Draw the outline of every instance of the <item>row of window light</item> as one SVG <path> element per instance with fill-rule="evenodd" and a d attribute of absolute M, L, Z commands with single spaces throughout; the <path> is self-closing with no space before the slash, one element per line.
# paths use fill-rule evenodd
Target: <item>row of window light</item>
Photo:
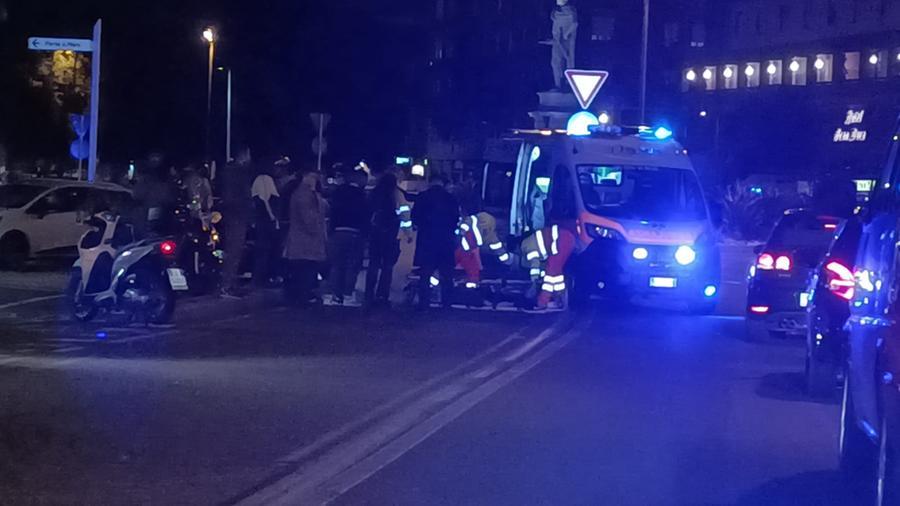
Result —
<path fill-rule="evenodd" d="M 684 90 L 687 91 L 700 76 L 705 81 L 705 90 L 716 90 L 716 66 L 706 66 L 700 75 L 694 68 L 688 68 L 684 74 Z M 819 54 L 812 65 L 816 71 L 816 82 L 831 82 L 833 57 L 829 54 Z M 791 59 L 788 68 L 791 73 L 791 85 L 806 85 L 806 71 L 806 57 L 796 57 Z M 768 60 L 765 70 L 769 85 L 780 85 L 782 80 L 782 60 Z M 859 79 L 859 53 L 845 53 L 845 79 L 850 80 Z M 747 87 L 756 87 L 760 85 L 760 64 L 755 62 L 745 64 L 744 71 Z M 721 74 L 725 81 L 723 89 L 737 89 L 737 64 L 724 65 Z M 876 77 L 886 77 L 886 66 L 880 65 L 886 63 L 886 54 L 875 52 L 869 55 L 868 62 L 873 68 L 877 68 L 875 73 Z M 900 63 L 900 51 L 895 56 Z"/>

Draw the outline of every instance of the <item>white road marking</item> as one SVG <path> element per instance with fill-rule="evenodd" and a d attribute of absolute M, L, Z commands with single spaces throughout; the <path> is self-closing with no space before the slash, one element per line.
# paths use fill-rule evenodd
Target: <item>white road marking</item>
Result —
<path fill-rule="evenodd" d="M 460 377 L 436 393 L 416 399 L 354 437 L 341 441 L 326 453 L 301 465 L 294 472 L 258 490 L 238 503 L 244 505 L 277 504 L 324 504 L 337 497 L 407 452 L 498 390 L 548 358 L 576 337 L 578 332 L 569 331 L 528 357 L 518 349 L 515 355 L 524 359 L 519 363 L 509 363 L 505 358 L 498 358 L 494 363 L 508 366 L 502 374 L 483 382 L 472 382 L 469 377 Z M 542 333 L 545 339 L 564 326 L 557 324 Z M 531 340 L 520 348 L 534 349 L 539 341 Z M 452 391 L 454 400 L 447 399 Z"/>
<path fill-rule="evenodd" d="M 37 297 L 0 305 L 0 310 L 4 310 L 8 309 L 22 306 L 46 301 L 59 299 L 64 297 L 64 295 L 53 295 L 49 296 Z"/>

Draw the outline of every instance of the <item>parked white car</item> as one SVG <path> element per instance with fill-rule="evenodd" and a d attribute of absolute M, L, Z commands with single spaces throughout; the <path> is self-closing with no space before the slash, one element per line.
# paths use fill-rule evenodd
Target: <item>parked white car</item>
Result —
<path fill-rule="evenodd" d="M 130 191 L 120 186 L 106 183 L 91 183 L 68 180 L 44 179 L 32 179 L 0 186 L 0 266 L 17 269 L 30 259 L 42 256 L 74 255 L 79 241 L 87 227 L 84 223 L 90 213 L 101 209 L 121 206 L 130 200 Z"/>

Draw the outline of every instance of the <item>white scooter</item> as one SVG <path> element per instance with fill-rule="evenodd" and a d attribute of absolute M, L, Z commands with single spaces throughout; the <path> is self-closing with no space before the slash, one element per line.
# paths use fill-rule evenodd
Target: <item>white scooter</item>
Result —
<path fill-rule="evenodd" d="M 84 322 L 92 320 L 100 310 L 127 314 L 131 320 L 138 319 L 148 323 L 163 324 L 170 322 L 175 306 L 175 292 L 189 290 L 185 272 L 175 264 L 177 244 L 173 240 L 164 238 L 153 238 L 135 241 L 132 227 L 121 223 L 119 216 L 109 212 L 96 214 L 86 222 L 91 228 L 83 235 L 79 245 L 79 258 L 73 266 L 67 291 L 74 319 Z"/>

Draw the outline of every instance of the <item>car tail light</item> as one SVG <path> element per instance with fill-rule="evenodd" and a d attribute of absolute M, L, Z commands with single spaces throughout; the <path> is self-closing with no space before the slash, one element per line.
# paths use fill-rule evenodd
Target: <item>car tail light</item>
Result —
<path fill-rule="evenodd" d="M 773 270 L 775 266 L 775 258 L 771 254 L 767 253 L 763 253 L 758 257 L 757 264 L 757 268 L 761 270 Z"/>
<path fill-rule="evenodd" d="M 176 249 L 176 243 L 173 241 L 165 241 L 160 244 L 160 250 L 163 255 L 169 256 L 174 254 Z"/>
<path fill-rule="evenodd" d="M 751 306 L 750 309 L 751 312 L 757 314 L 765 314 L 769 312 L 770 308 L 769 306 Z"/>
<path fill-rule="evenodd" d="M 782 271 L 790 271 L 792 267 L 792 261 L 790 257 L 782 255 L 778 257 L 775 261 L 775 269 Z"/>
<path fill-rule="evenodd" d="M 757 260 L 757 269 L 762 270 L 769 270 L 790 271 L 792 267 L 792 261 L 790 257 L 786 255 L 779 255 L 777 257 L 770 253 L 762 253 Z"/>
<path fill-rule="evenodd" d="M 825 266 L 828 282 L 828 289 L 837 296 L 849 301 L 853 299 L 855 292 L 855 281 L 852 271 L 846 266 L 836 261 L 832 261 Z"/>

